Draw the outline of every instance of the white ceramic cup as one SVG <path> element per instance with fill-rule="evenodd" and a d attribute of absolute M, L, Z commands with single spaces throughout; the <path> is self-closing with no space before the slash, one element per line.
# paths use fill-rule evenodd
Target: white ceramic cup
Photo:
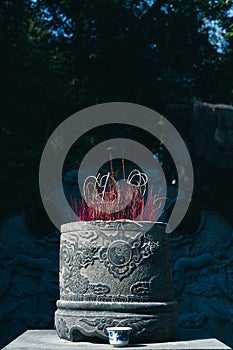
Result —
<path fill-rule="evenodd" d="M 130 333 L 132 330 L 132 328 L 130 327 L 107 327 L 107 330 L 109 334 L 109 343 L 115 347 L 122 347 L 128 344 L 129 343 L 129 339 Z"/>

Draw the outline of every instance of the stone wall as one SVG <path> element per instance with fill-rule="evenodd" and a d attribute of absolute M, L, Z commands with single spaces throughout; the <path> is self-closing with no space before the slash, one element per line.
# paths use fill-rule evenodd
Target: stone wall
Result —
<path fill-rule="evenodd" d="M 233 145 L 233 106 L 215 105 L 197 102 L 192 108 L 180 105 L 167 105 L 166 110 L 166 115 L 182 135 L 190 151 L 194 169 L 195 184 L 192 204 L 186 218 L 181 226 L 181 232 L 174 233 L 172 237 L 174 264 L 174 277 L 176 297 L 179 302 L 180 312 L 180 326 L 186 328 L 194 328 L 203 327 L 210 335 L 218 337 L 232 346 L 233 318 L 233 233 L 232 229 L 233 215 L 232 197 L 233 159 L 232 155 Z M 199 221 L 199 227 L 194 226 Z"/>
<path fill-rule="evenodd" d="M 233 175 L 233 158 L 232 154 L 233 146 L 233 106 L 221 105 L 215 105 L 204 103 L 196 102 L 193 107 L 178 105 L 167 105 L 165 109 L 165 115 L 174 125 L 183 137 L 190 152 L 194 168 L 195 184 L 194 198 L 195 206 L 205 209 L 213 210 L 220 213 L 233 224 L 232 196 L 233 192 L 231 188 Z"/>
<path fill-rule="evenodd" d="M 179 304 L 180 314 L 179 318 L 180 326 L 184 328 L 202 328 L 211 335 L 218 338 L 232 346 L 233 322 L 233 268 L 232 203 L 232 193 L 231 189 L 233 165 L 232 161 L 233 129 L 233 107 L 227 106 L 196 103 L 193 108 L 186 106 L 170 105 L 166 107 L 166 115 L 176 127 L 186 142 L 191 154 L 194 166 L 195 178 L 194 199 L 185 219 L 180 227 L 172 236 L 172 245 L 173 251 L 175 294 Z M 24 213 L 17 213 L 2 222 L 0 228 L 0 262 L 1 266 L 0 273 L 0 330 L 0 348 L 27 329 L 38 328 L 53 328 L 55 307 L 55 303 L 58 298 L 58 268 L 59 232 L 55 231 L 41 238 L 32 235 L 27 226 Z M 72 191 L 74 184 L 66 184 L 67 191 Z"/>

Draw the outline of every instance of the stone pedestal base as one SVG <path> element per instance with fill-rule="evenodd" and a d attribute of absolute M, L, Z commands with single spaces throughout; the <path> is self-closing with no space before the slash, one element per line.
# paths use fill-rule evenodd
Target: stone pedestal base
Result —
<path fill-rule="evenodd" d="M 58 309 L 55 313 L 55 324 L 57 332 L 60 338 L 72 341 L 89 341 L 93 338 L 99 338 L 104 340 L 108 340 L 108 336 L 107 327 L 128 326 L 132 328 L 131 337 L 131 341 L 135 343 L 143 341 L 150 342 L 158 342 L 170 340 L 175 334 L 177 327 L 177 319 L 176 302 L 140 303 L 124 303 L 88 302 L 63 301 L 59 300 L 57 303 Z"/>
<path fill-rule="evenodd" d="M 76 343 L 67 341 L 58 337 L 55 330 L 28 330 L 3 349 L 4 350 L 54 350 L 73 350 L 77 349 L 82 350 L 98 350 L 113 349 L 113 346 L 107 343 L 100 343 L 80 342 Z M 127 346 L 126 350 L 133 350 L 137 349 L 141 350 L 164 349 L 214 349 L 232 349 L 223 343 L 213 338 L 207 336 L 202 332 L 198 330 L 179 330 L 174 340 L 174 341 L 162 343 L 135 344 L 131 346 Z"/>

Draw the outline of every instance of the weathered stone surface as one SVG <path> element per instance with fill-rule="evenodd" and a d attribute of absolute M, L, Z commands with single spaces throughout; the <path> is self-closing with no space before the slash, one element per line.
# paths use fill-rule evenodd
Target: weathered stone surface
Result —
<path fill-rule="evenodd" d="M 169 339 L 175 332 L 177 324 L 176 302 L 174 300 L 171 257 L 169 235 L 165 233 L 166 225 L 162 223 L 138 222 L 127 220 L 118 220 L 116 221 L 76 222 L 63 225 L 62 229 L 60 253 L 60 299 L 57 303 L 58 308 L 55 318 L 56 327 L 59 337 L 74 341 L 80 340 L 84 337 L 98 337 L 106 340 L 108 334 L 106 328 L 110 326 L 129 326 L 133 327 L 132 336 L 134 340 L 138 339 L 160 341 Z"/>
<path fill-rule="evenodd" d="M 233 346 L 232 336 L 233 332 L 233 289 L 232 274 L 233 258 L 232 227 L 226 219 L 217 213 L 208 211 L 202 213 L 200 225 L 196 232 L 177 232 L 172 234 L 172 252 L 174 263 L 174 276 L 175 298 L 178 302 L 180 326 L 188 328 L 201 327 L 209 334 Z M 22 223 L 22 217 L 18 215 L 16 217 L 10 218 L 1 226 L 0 237 L 4 243 L 1 247 L 1 268 L 0 272 L 1 280 L 0 319 L 0 348 L 9 343 L 12 339 L 26 330 L 37 327 L 49 328 L 53 327 L 53 318 L 55 310 L 55 301 L 58 297 L 57 261 L 58 255 L 59 235 L 54 233 L 47 237 L 36 241 L 26 230 Z"/>
<path fill-rule="evenodd" d="M 185 235 L 179 232 L 173 233 L 172 238 L 172 250 L 174 258 L 174 268 L 173 266 L 175 293 L 175 297 L 178 302 L 179 316 L 179 326 L 185 328 L 203 328 L 207 333 L 225 340 L 232 346 L 233 318 L 233 313 L 232 311 L 233 303 L 233 233 L 232 228 L 228 221 L 220 215 L 210 211 L 202 212 L 202 217 L 199 229 L 192 233 Z"/>
<path fill-rule="evenodd" d="M 216 105 L 205 103 L 200 103 L 198 102 L 194 104 L 194 111 L 191 123 L 192 130 L 194 130 L 192 143 L 196 154 L 201 156 L 211 164 L 213 164 L 216 168 L 227 169 L 233 168 L 232 156 L 233 144 L 233 106 L 221 105 L 222 104 Z"/>
<path fill-rule="evenodd" d="M 233 106 L 217 104 L 212 104 L 197 102 L 193 106 L 177 105 L 167 105 L 165 111 L 166 116 L 174 124 L 178 131 L 182 136 L 190 152 L 194 170 L 195 181 L 194 196 L 197 206 L 220 213 L 228 219 L 233 225 L 232 194 L 231 186 L 233 175 L 233 159 L 232 155 L 233 145 Z M 186 219 L 186 226 L 188 231 L 192 231 L 193 223 L 192 219 L 189 225 Z M 191 216 L 195 218 L 192 209 Z"/>
<path fill-rule="evenodd" d="M 227 169 L 233 168 L 232 158 L 233 140 L 233 106 L 220 104 L 212 104 L 199 102 L 195 102 L 193 106 L 168 104 L 165 108 L 165 114 L 174 125 L 185 140 L 189 149 L 195 156 L 199 156 L 207 161 L 216 168 Z"/>
<path fill-rule="evenodd" d="M 19 337 L 2 350 L 32 350 L 30 349 L 39 350 L 70 350 L 75 349 L 84 350 L 88 349 L 93 350 L 113 349 L 113 346 L 107 343 L 97 343 L 85 342 L 73 343 L 59 338 L 54 330 L 31 330 L 26 332 Z M 205 334 L 197 330 L 180 330 L 171 342 L 160 343 L 140 344 L 128 345 L 126 350 L 131 350 L 138 349 L 142 350 L 163 349 L 229 349 L 231 348 L 214 338 L 209 337 Z"/>
<path fill-rule="evenodd" d="M 0 226 L 0 332 L 0 349 L 21 333 L 28 329 L 37 328 L 52 328 L 54 323 L 53 318 L 55 310 L 55 302 L 59 295 L 58 288 L 58 282 L 59 232 L 52 232 L 47 237 L 38 238 L 31 234 L 25 223 L 25 217 L 21 212 L 6 219 Z"/>

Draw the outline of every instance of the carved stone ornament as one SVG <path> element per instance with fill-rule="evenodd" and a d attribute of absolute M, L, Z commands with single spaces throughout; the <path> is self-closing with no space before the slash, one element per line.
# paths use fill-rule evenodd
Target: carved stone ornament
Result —
<path fill-rule="evenodd" d="M 177 317 L 176 304 L 173 293 L 172 266 L 169 234 L 165 233 L 166 224 L 156 223 L 151 227 L 151 223 L 145 222 L 135 222 L 128 220 L 117 220 L 115 221 L 75 222 L 63 225 L 61 230 L 60 255 L 60 299 L 57 303 L 58 308 L 55 314 L 55 323 L 58 335 L 62 338 L 73 341 L 85 340 L 85 338 L 95 337 L 107 339 L 108 335 L 106 329 L 110 326 L 129 326 L 133 329 L 131 339 L 135 341 L 143 340 L 154 341 L 164 341 L 171 338 L 177 329 Z"/>

